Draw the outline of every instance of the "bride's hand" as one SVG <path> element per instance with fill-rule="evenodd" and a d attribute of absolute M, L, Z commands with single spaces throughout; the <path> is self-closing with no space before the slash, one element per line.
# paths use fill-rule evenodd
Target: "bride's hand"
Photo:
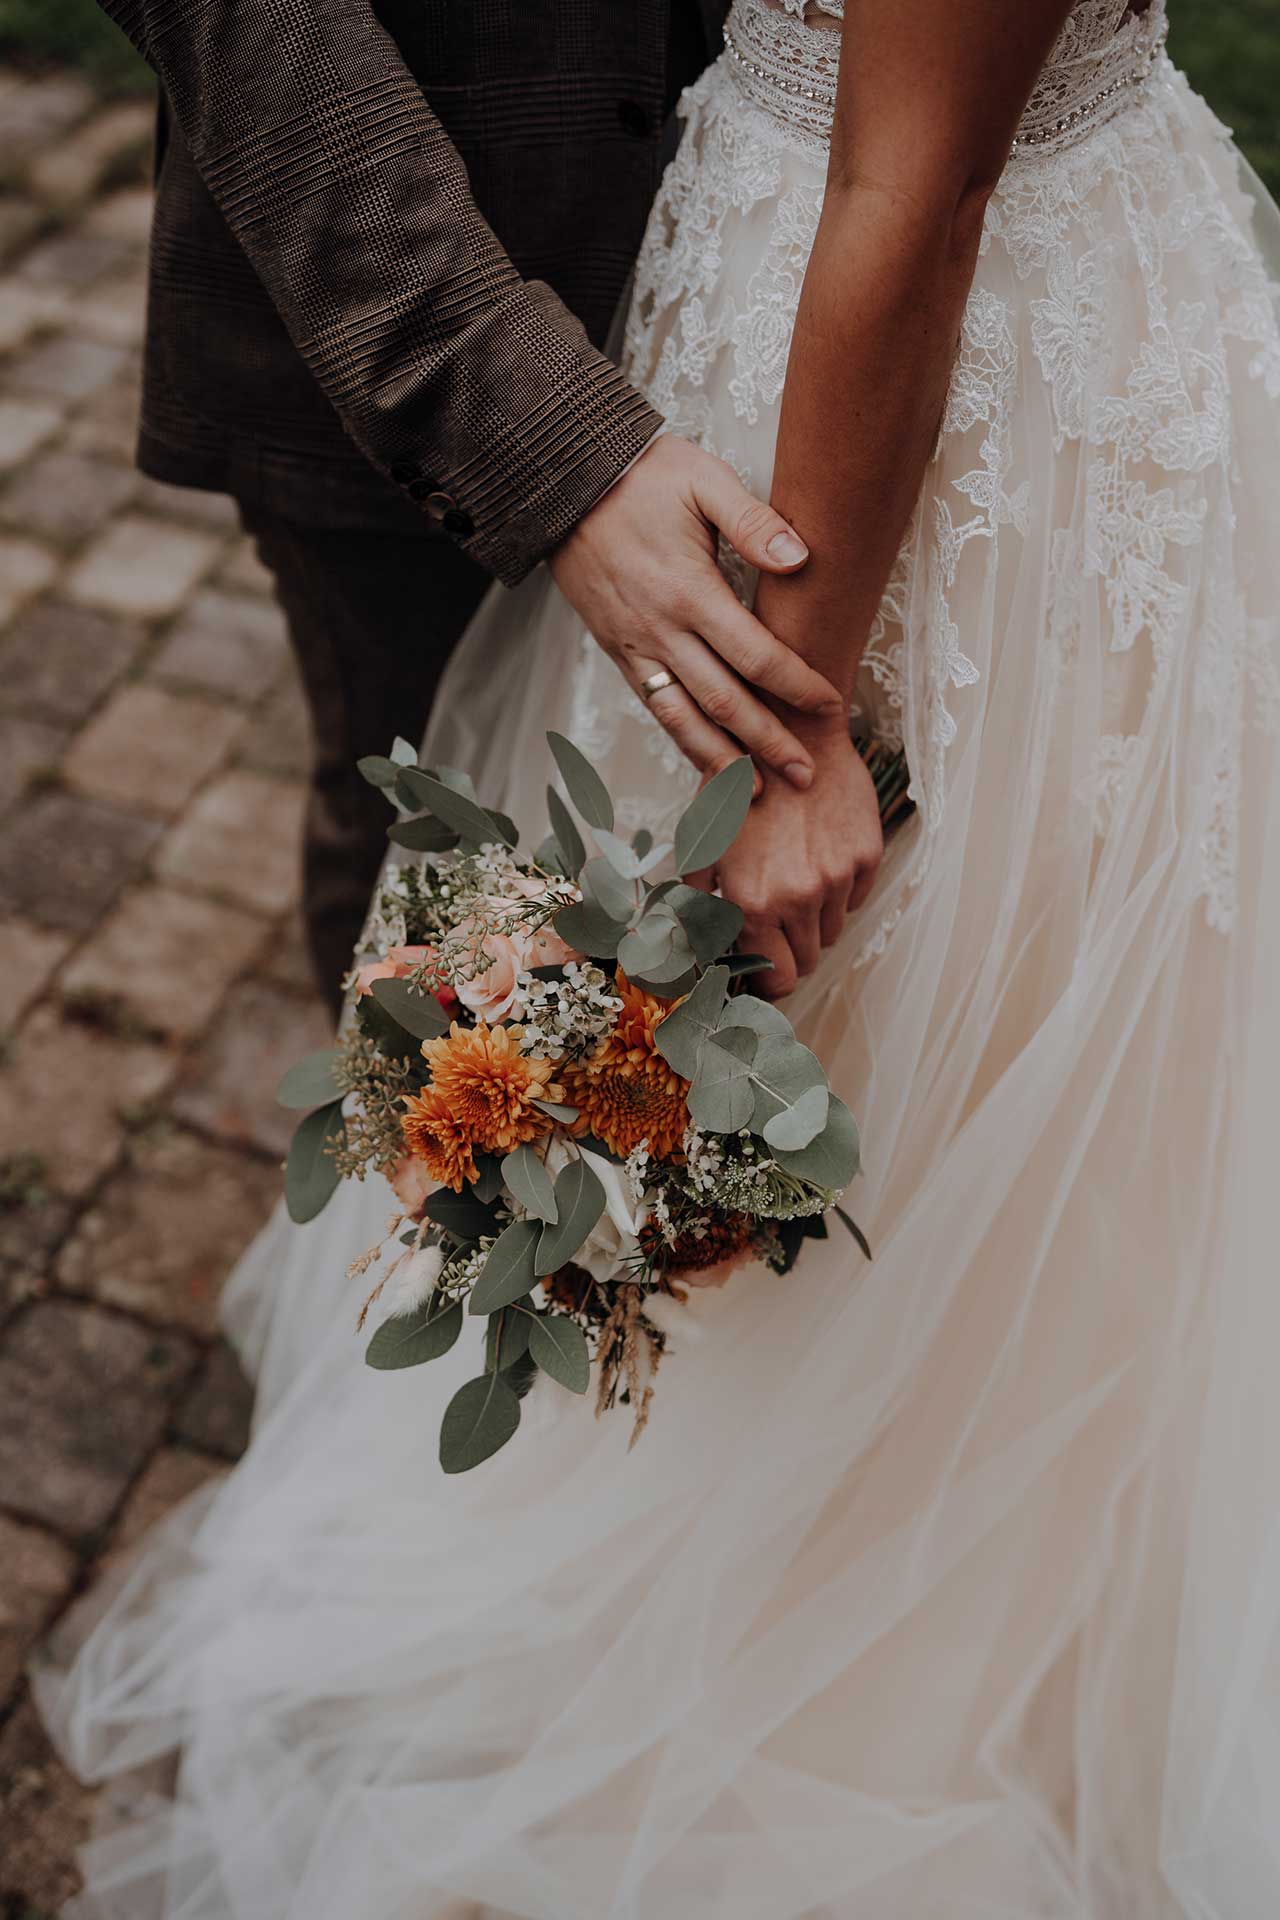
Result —
<path fill-rule="evenodd" d="M 816 774 L 811 788 L 802 795 L 769 773 L 738 838 L 716 869 L 720 891 L 743 908 L 747 918 L 738 944 L 742 951 L 764 955 L 773 968 L 752 980 L 752 988 L 770 998 L 781 998 L 817 966 L 821 949 L 837 941 L 848 914 L 863 903 L 874 881 L 884 849 L 877 793 L 868 769 L 842 726 L 822 745 L 811 742 Z"/>
<path fill-rule="evenodd" d="M 809 785 L 812 758 L 792 727 L 756 695 L 763 692 L 796 714 L 831 717 L 843 704 L 832 685 L 741 605 L 716 563 L 719 534 L 752 566 L 766 573 L 793 574 L 805 566 L 808 551 L 782 516 L 748 492 L 728 465 L 684 439 L 669 435 L 656 440 L 549 558 L 556 583 L 634 690 L 659 670 L 671 679 L 648 700 L 654 716 L 700 772 L 713 774 L 745 750 L 800 788 Z"/>

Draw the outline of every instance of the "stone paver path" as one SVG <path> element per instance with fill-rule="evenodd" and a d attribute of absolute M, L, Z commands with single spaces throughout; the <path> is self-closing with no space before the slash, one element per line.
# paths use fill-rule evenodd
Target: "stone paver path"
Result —
<path fill-rule="evenodd" d="M 308 728 L 280 617 L 229 501 L 147 482 L 131 469 L 149 215 L 147 102 L 100 104 L 78 77 L 30 80 L 0 71 L 0 1920 L 47 1920 L 76 1885 L 73 1857 L 93 1800 L 53 1759 L 27 1697 L 23 1667 L 99 1570 L 175 1502 L 223 1471 L 245 1443 L 248 1391 L 214 1329 L 221 1282 L 275 1198 L 288 1122 L 271 1100 L 279 1065 L 326 1038 L 326 1019 L 311 991 L 295 915 Z"/>

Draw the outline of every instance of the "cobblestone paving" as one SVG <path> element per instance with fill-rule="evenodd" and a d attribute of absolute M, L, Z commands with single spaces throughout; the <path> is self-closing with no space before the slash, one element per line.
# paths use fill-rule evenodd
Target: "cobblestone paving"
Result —
<path fill-rule="evenodd" d="M 217 1295 L 232 1262 L 274 1201 L 287 1124 L 270 1097 L 277 1064 L 325 1040 L 326 1018 L 309 990 L 296 919 L 298 838 L 308 754 L 307 724 L 280 617 L 229 501 L 147 482 L 130 467 L 142 329 L 151 111 L 147 103 L 101 104 L 77 77 L 28 80 L 0 70 L 0 1920 L 48 1920 L 75 1886 L 74 1852 L 93 1801 L 50 1754 L 25 1690 L 24 1665 L 107 1562 L 177 1500 L 225 1470 L 245 1442 L 248 1391 L 215 1332 Z"/>

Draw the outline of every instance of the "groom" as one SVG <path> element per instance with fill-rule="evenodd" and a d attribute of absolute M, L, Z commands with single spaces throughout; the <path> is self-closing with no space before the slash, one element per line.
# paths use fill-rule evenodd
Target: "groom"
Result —
<path fill-rule="evenodd" d="M 631 267 L 663 162 L 664 128 L 676 96 L 716 51 L 727 0 L 102 0 L 162 80 L 140 465 L 160 480 L 233 493 L 279 588 L 312 708 L 317 760 L 307 835 L 306 908 L 313 959 L 325 988 L 336 996 L 385 842 L 386 804 L 354 774 L 354 760 L 422 729 L 444 662 L 492 577 L 514 586 L 544 557 L 593 634 L 693 760 L 711 769 L 745 746 L 804 786 L 810 763 L 778 712 L 827 705 L 832 690 L 740 608 L 713 563 L 718 530 L 754 565 L 789 572 L 808 557 L 794 533 L 711 456 L 679 440 L 654 441 L 661 420 L 600 350 Z"/>

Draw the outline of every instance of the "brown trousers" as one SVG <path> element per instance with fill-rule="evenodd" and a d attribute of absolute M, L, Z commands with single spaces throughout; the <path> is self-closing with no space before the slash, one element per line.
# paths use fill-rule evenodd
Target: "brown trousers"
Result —
<path fill-rule="evenodd" d="M 397 732 L 416 744 L 424 730 L 443 668 L 491 580 L 466 554 L 443 540 L 394 532 L 316 529 L 242 505 L 242 517 L 272 575 L 286 616 L 313 720 L 314 766 L 305 837 L 304 908 L 310 951 L 319 984 L 335 1008 L 381 860 L 387 851 L 386 830 L 393 817 L 383 795 L 369 786 L 355 770 L 361 756 L 387 753 Z"/>

